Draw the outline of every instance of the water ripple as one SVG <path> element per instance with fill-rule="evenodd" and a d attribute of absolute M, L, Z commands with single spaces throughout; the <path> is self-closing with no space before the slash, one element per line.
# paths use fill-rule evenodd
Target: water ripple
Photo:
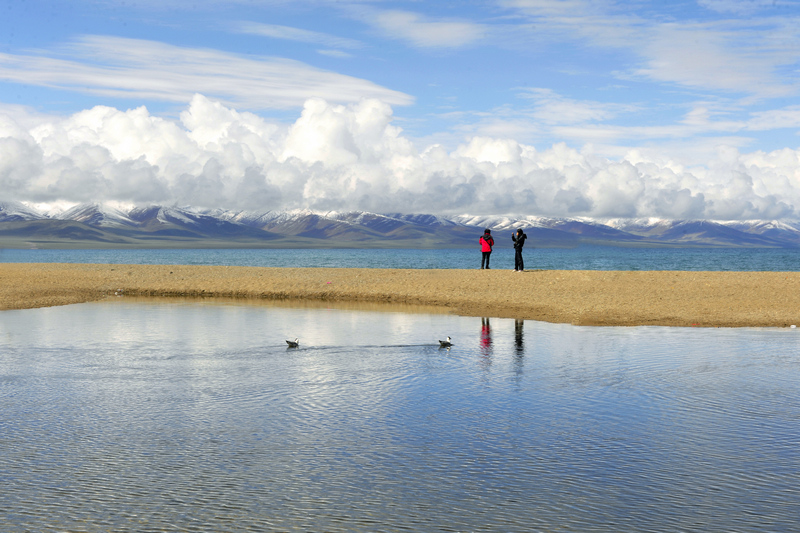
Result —
<path fill-rule="evenodd" d="M 340 320 L 330 338 L 309 339 L 299 350 L 287 350 L 280 339 L 249 339 L 254 323 L 295 323 L 297 312 L 274 308 L 224 311 L 189 308 L 185 316 L 147 306 L 103 307 L 107 320 L 74 306 L 69 317 L 87 339 L 101 338 L 98 331 L 117 321 L 126 323 L 126 334 L 78 343 L 66 328 L 63 335 L 5 343 L 0 363 L 0 474 L 4 530 L 105 531 L 510 531 L 515 530 L 738 531 L 793 530 L 800 499 L 800 370 L 795 339 L 770 330 L 702 331 L 661 328 L 579 328 L 526 322 L 523 348 L 518 343 L 519 324 L 493 319 L 491 351 L 482 342 L 479 318 L 408 316 L 403 325 L 424 339 L 446 330 L 460 340 L 449 352 L 426 342 L 372 342 L 370 319 Z M 4 315 L 15 330 L 38 330 L 29 313 Z M 242 329 L 216 331 L 213 324 L 226 312 L 234 313 Z M 179 343 L 171 334 L 185 326 L 210 336 Z M 152 330 L 155 316 L 164 327 L 163 334 Z M 330 340 L 367 338 L 363 344 Z"/>

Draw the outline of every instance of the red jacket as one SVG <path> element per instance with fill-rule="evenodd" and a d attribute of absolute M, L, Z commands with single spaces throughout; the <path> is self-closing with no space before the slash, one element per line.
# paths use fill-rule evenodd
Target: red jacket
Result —
<path fill-rule="evenodd" d="M 485 234 L 480 237 L 479 241 L 481 244 L 481 252 L 491 252 L 494 244 L 494 240 L 490 234 Z"/>

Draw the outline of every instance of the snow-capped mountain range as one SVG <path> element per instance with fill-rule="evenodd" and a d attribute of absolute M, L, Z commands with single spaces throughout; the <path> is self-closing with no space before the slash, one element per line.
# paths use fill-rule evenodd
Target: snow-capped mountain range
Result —
<path fill-rule="evenodd" d="M 234 246 L 271 247 L 459 247 L 475 245 L 484 228 L 491 228 L 500 247 L 510 246 L 510 239 L 502 238 L 518 228 L 523 228 L 534 246 L 574 246 L 582 244 L 648 246 L 800 247 L 800 222 L 753 220 L 749 221 L 673 220 L 648 218 L 597 220 L 528 216 L 441 216 L 426 214 L 347 212 L 317 212 L 305 210 L 255 212 L 154 205 L 142 207 L 124 207 L 94 203 L 78 205 L 65 210 L 41 211 L 30 205 L 17 202 L 0 202 L 0 248 L 24 245 L 54 246 L 67 244 L 85 246 L 122 246 L 165 247 L 174 245 L 205 247 Z"/>

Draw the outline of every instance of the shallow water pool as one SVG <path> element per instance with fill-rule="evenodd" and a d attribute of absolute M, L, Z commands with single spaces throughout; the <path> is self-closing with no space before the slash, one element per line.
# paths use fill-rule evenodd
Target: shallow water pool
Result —
<path fill-rule="evenodd" d="M 98 303 L 0 313 L 0 515 L 6 531 L 399 531 L 589 531 L 785 531 L 795 528 L 800 499 L 800 332 L 786 329 L 589 328 L 533 322 L 355 308 L 182 302 L 131 302 L 124 298 Z M 451 335 L 454 347 L 440 350 L 437 340 Z M 284 339 L 300 338 L 300 348 L 288 349 Z"/>

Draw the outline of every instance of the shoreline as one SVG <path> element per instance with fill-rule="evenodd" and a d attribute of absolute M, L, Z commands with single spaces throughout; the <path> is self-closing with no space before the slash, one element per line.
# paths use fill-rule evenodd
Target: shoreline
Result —
<path fill-rule="evenodd" d="M 47 263 L 0 263 L 0 310 L 27 309 L 102 300 L 117 293 L 125 296 L 357 302 L 371 302 L 436 307 L 453 314 L 521 319 L 594 326 L 765 327 L 787 327 L 800 324 L 800 272 L 601 271 L 567 271 L 537 270 L 520 273 L 502 270 L 442 270 L 342 268 L 297 268 Z"/>

